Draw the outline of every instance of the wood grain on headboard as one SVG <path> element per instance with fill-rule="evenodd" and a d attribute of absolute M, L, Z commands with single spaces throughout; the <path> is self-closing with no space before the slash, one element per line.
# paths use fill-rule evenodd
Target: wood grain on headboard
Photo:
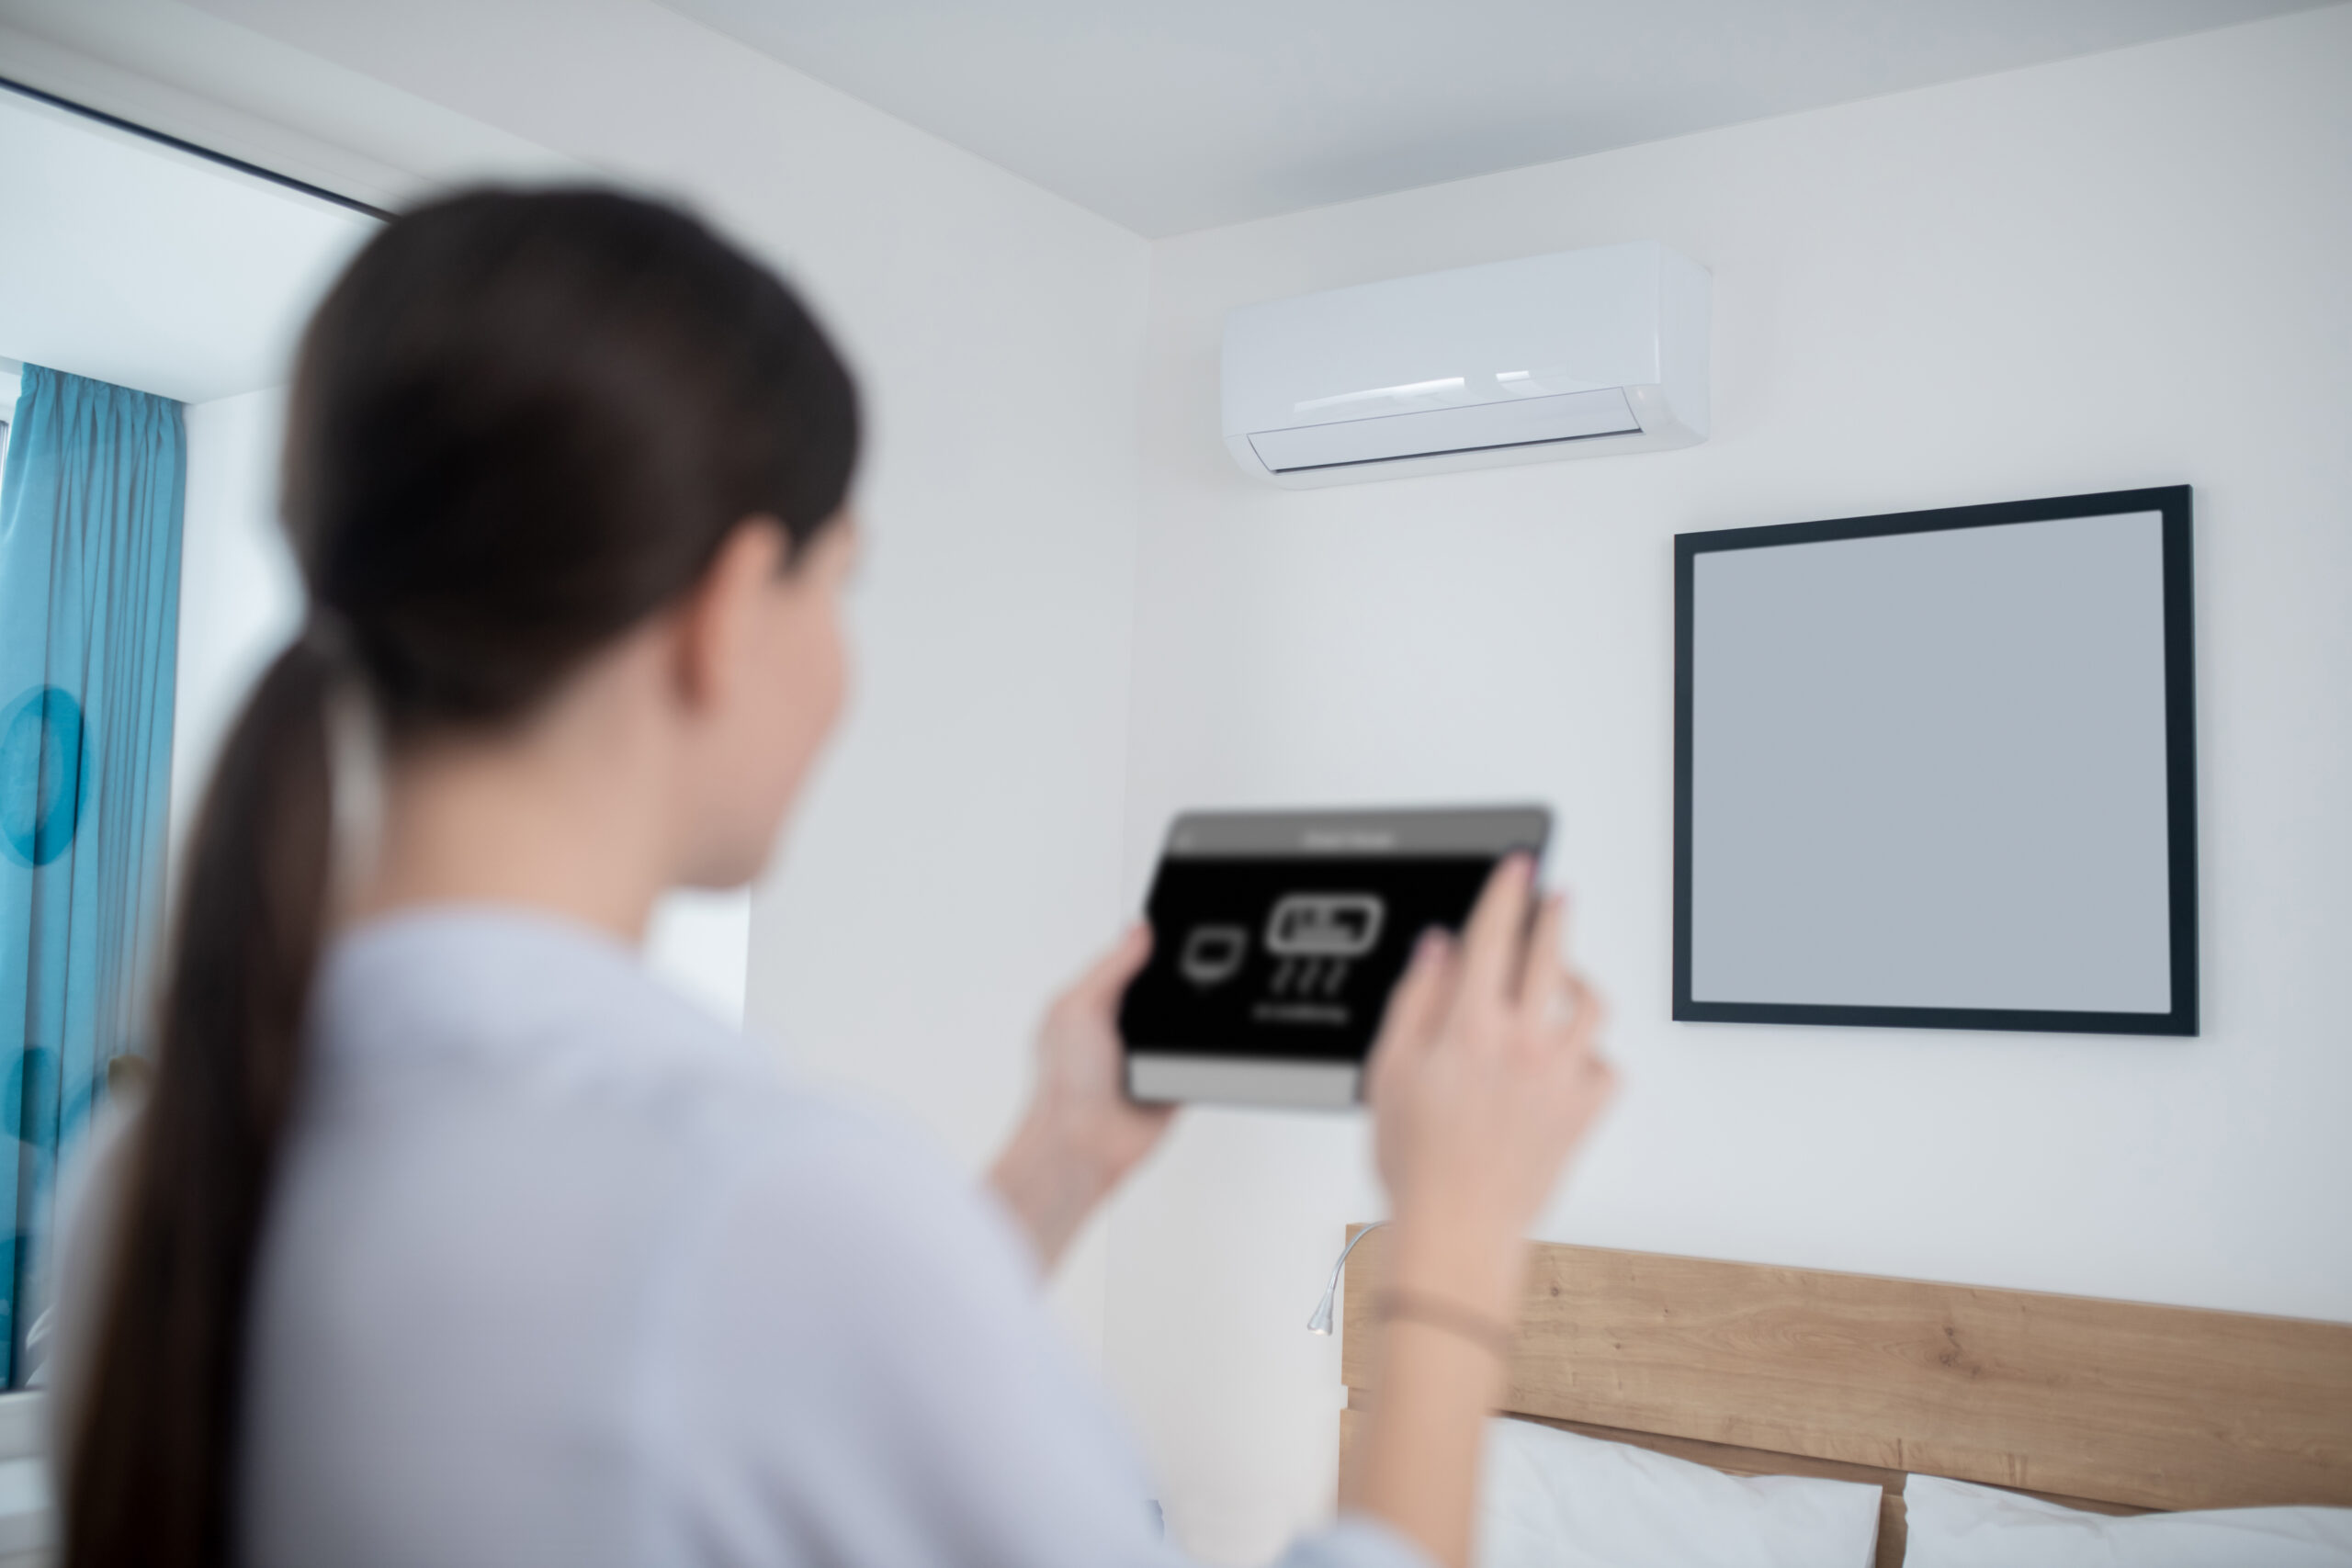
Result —
<path fill-rule="evenodd" d="M 1545 1244 L 1534 1247 L 1506 1410 L 1748 1472 L 1828 1473 L 1890 1485 L 1915 1471 L 2023 1490 L 2114 1511 L 2352 1503 L 2352 1325 Z M 1341 1373 L 1355 1406 L 1366 1403 L 1373 1369 L 1371 1305 L 1387 1233 L 1370 1235 L 1349 1260 Z M 1890 1503 L 1897 1556 L 1899 1562 L 1900 1506 Z"/>

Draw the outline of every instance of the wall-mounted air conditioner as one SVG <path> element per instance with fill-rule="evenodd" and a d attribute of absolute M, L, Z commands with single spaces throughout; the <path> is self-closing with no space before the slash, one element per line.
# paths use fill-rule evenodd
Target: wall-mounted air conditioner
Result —
<path fill-rule="evenodd" d="M 1708 434 L 1710 280 L 1706 270 L 1655 242 L 1639 242 L 1473 266 L 1239 308 L 1227 314 L 1223 348 L 1223 427 L 1229 450 L 1249 473 L 1297 488 L 1456 468 L 1696 445 Z"/>

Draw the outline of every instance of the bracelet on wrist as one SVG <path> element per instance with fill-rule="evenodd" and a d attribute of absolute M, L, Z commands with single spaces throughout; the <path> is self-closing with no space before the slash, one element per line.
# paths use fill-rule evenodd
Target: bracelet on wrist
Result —
<path fill-rule="evenodd" d="M 1511 1358 L 1516 1336 L 1512 1325 L 1441 1296 L 1417 1292 L 1390 1289 L 1383 1291 L 1374 1298 L 1374 1314 L 1376 1321 L 1411 1321 L 1445 1331 L 1484 1348 L 1508 1367 Z"/>

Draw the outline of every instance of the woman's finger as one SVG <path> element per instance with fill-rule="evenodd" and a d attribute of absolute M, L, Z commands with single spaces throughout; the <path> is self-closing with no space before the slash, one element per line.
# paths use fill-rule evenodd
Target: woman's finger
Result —
<path fill-rule="evenodd" d="M 1153 945 L 1150 926 L 1139 921 L 1131 925 L 1114 946 L 1093 963 L 1067 993 L 1064 999 L 1089 1012 L 1104 1012 L 1115 1005 L 1120 994 L 1148 961 Z"/>
<path fill-rule="evenodd" d="M 1539 1025 L 1548 1021 L 1560 996 L 1566 975 L 1564 954 L 1566 919 L 1565 895 L 1555 892 L 1543 897 L 1534 929 L 1529 941 L 1514 1005 L 1524 1021 Z"/>
<path fill-rule="evenodd" d="M 1459 1006 L 1483 1008 L 1510 1004 L 1510 987 L 1520 965 L 1533 875 L 1533 860 L 1522 852 L 1508 856 L 1492 874 L 1466 925 L 1464 936 L 1458 997 Z"/>
<path fill-rule="evenodd" d="M 1376 1040 L 1374 1055 L 1385 1060 L 1416 1053 L 1430 1043 L 1447 1007 L 1451 941 L 1434 927 L 1421 935 L 1403 977 L 1392 990 Z"/>

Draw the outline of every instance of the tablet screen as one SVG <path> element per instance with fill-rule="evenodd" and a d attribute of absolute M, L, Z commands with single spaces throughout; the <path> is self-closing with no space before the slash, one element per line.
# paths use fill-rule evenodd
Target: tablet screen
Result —
<path fill-rule="evenodd" d="M 1129 1092 L 1145 1100 L 1226 1100 L 1262 1103 L 1348 1104 L 1359 1097 L 1362 1063 L 1377 1032 L 1389 994 L 1424 929 L 1459 930 L 1499 859 L 1515 849 L 1541 852 L 1549 818 L 1540 807 L 1432 811 L 1191 814 L 1176 821 L 1146 907 L 1155 937 L 1152 959 L 1125 994 L 1119 1023 L 1129 1051 Z"/>

